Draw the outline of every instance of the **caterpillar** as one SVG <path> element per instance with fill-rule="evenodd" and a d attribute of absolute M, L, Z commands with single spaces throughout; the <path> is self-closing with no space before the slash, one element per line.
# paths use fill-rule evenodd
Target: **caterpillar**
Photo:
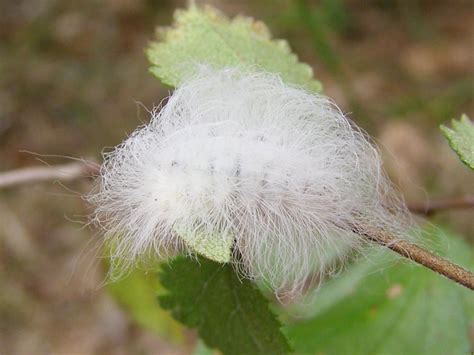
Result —
<path fill-rule="evenodd" d="M 178 250 L 192 254 L 201 247 L 227 243 L 233 248 L 229 259 L 244 276 L 263 283 L 274 290 L 297 293 L 302 290 L 309 275 L 325 275 L 352 250 L 362 248 L 365 244 L 360 235 L 371 230 L 383 230 L 402 239 L 412 222 L 405 206 L 385 175 L 378 151 L 364 132 L 354 125 L 329 98 L 284 83 L 279 75 L 255 71 L 245 71 L 235 68 L 215 69 L 201 65 L 198 71 L 179 85 L 162 108 L 153 109 L 150 122 L 139 128 L 111 152 L 105 154 L 97 185 L 88 198 L 96 205 L 95 218 L 104 230 L 106 238 L 114 244 L 113 257 L 131 263 L 150 253 L 161 258 Z"/>

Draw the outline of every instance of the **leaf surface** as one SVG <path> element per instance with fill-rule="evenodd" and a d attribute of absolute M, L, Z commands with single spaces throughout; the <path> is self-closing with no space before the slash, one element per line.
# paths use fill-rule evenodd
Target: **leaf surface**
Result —
<path fill-rule="evenodd" d="M 464 163 L 469 167 L 474 170 L 474 124 L 466 115 L 462 115 L 461 120 L 452 120 L 452 128 L 448 128 L 447 126 L 441 125 L 440 128 L 448 141 L 451 147 L 457 154 L 463 163 Z"/>
<path fill-rule="evenodd" d="M 185 78 L 194 71 L 197 64 L 211 65 L 216 68 L 233 67 L 238 67 L 244 70 L 262 70 L 267 72 L 280 74 L 283 80 L 288 83 L 301 86 L 318 93 L 321 89 L 321 83 L 314 79 L 312 70 L 309 65 L 299 62 L 296 55 L 292 53 L 286 41 L 280 40 L 272 40 L 268 28 L 262 23 L 249 18 L 239 16 L 231 21 L 213 7 L 200 8 L 195 5 L 186 10 L 176 10 L 174 26 L 158 30 L 158 40 L 150 45 L 146 52 L 149 60 L 152 64 L 150 71 L 165 84 L 175 87 Z"/>
<path fill-rule="evenodd" d="M 274 314 L 269 309 L 268 302 L 250 281 L 239 279 L 234 269 L 228 264 L 221 264 L 202 257 L 195 259 L 178 256 L 175 260 L 163 266 L 160 275 L 161 282 L 168 292 L 159 298 L 162 307 L 170 311 L 175 318 L 189 327 L 197 328 L 200 337 L 209 347 L 218 349 L 225 354 L 235 355 L 254 354 L 287 354 L 290 347 L 280 329 L 281 325 Z"/>
<path fill-rule="evenodd" d="M 467 354 L 472 349 L 469 340 L 469 329 L 474 319 L 474 298 L 469 290 L 425 268 L 402 260 L 386 251 L 376 251 L 374 255 L 358 263 L 339 278 L 329 282 L 315 298 L 312 317 L 304 321 L 288 326 L 286 330 L 296 349 L 298 354 L 330 354 L 374 355 Z M 458 238 L 452 238 L 444 232 L 436 231 L 433 245 L 439 246 L 439 251 L 450 259 L 463 265 L 468 269 L 474 266 L 474 256 L 471 248 Z M 299 315 L 311 313 L 307 307 L 299 307 Z"/>
<path fill-rule="evenodd" d="M 187 246 L 196 252 L 212 260 L 222 263 L 230 262 L 234 240 L 233 236 L 229 234 L 219 234 L 209 235 L 198 231 L 190 232 L 177 230 L 176 231 L 185 242 Z"/>
<path fill-rule="evenodd" d="M 162 337 L 178 342 L 184 341 L 183 326 L 171 317 L 166 311 L 161 308 L 156 300 L 157 295 L 163 288 L 160 284 L 157 276 L 158 268 L 145 274 L 144 270 L 135 269 L 122 278 L 107 285 L 108 291 L 116 300 L 128 313 L 136 323 Z"/>

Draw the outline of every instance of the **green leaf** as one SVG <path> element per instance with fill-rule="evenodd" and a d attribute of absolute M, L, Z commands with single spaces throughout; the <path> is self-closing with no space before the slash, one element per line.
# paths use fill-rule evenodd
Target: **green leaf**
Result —
<path fill-rule="evenodd" d="M 138 325 L 150 330 L 162 337 L 177 342 L 183 341 L 183 327 L 166 312 L 159 305 L 156 300 L 157 294 L 164 289 L 157 278 L 158 268 L 146 274 L 144 270 L 135 269 L 118 281 L 112 282 L 107 285 L 108 291 L 128 313 Z"/>
<path fill-rule="evenodd" d="M 370 257 L 358 263 L 339 278 L 329 282 L 316 297 L 312 318 L 287 327 L 287 333 L 299 354 L 364 354 L 396 355 L 445 354 L 468 354 L 470 350 L 469 335 L 469 323 L 473 321 L 474 309 L 474 300 L 470 291 L 431 271 L 397 257 L 384 251 L 379 251 Z M 450 238 L 448 234 L 438 230 L 433 232 L 434 239 L 432 243 L 451 260 L 472 268 L 474 261 L 474 256 L 471 248 L 458 238 Z M 312 312 L 300 306 L 300 314 Z"/>
<path fill-rule="evenodd" d="M 272 40 L 268 28 L 262 23 L 249 18 L 240 17 L 230 20 L 215 9 L 210 7 L 200 8 L 192 5 L 189 9 L 176 11 L 174 25 L 170 28 L 164 28 L 158 31 L 158 41 L 151 44 L 146 52 L 149 60 L 152 64 L 150 71 L 164 83 L 171 86 L 177 86 L 181 80 L 194 70 L 196 64 L 209 64 L 216 68 L 231 67 L 239 67 L 245 70 L 262 70 L 268 72 L 280 74 L 284 81 L 318 92 L 321 90 L 321 84 L 314 79 L 311 67 L 298 61 L 297 57 L 291 51 L 286 41 L 280 40 Z"/>
<path fill-rule="evenodd" d="M 160 296 L 160 303 L 164 309 L 170 310 L 175 318 L 189 327 L 197 328 L 199 335 L 209 347 L 218 349 L 225 354 L 235 355 L 246 354 L 286 354 L 289 350 L 289 346 L 284 335 L 280 331 L 280 323 L 268 307 L 268 302 L 250 281 L 239 279 L 234 269 L 228 264 L 221 264 L 202 257 L 195 259 L 178 257 L 168 264 L 163 266 L 160 275 L 162 285 L 168 290 L 167 294 Z"/>
<path fill-rule="evenodd" d="M 193 353 L 193 355 L 219 355 L 218 352 L 208 348 L 204 342 L 201 341 L 203 340 L 199 340 Z"/>
<path fill-rule="evenodd" d="M 469 167 L 474 170 L 474 124 L 466 115 L 462 115 L 461 120 L 452 120 L 452 129 L 451 129 L 441 124 L 440 128 L 447 139 L 451 147 L 457 154 L 461 160 L 463 162 Z"/>
<path fill-rule="evenodd" d="M 222 263 L 230 262 L 232 252 L 232 248 L 234 240 L 233 236 L 229 234 L 218 234 L 210 235 L 197 231 L 189 232 L 176 229 L 177 234 L 184 240 L 187 246 L 196 252 L 212 260 Z"/>

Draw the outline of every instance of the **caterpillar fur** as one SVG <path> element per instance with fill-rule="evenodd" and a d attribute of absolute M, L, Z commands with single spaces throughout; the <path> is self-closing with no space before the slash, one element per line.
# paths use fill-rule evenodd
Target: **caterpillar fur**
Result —
<path fill-rule="evenodd" d="M 105 230 L 105 235 L 114 245 L 112 258 L 132 264 L 149 253 L 162 257 L 178 250 L 193 254 L 199 244 L 230 242 L 233 251 L 229 259 L 244 276 L 263 283 L 275 290 L 296 293 L 302 290 L 309 275 L 325 275 L 352 250 L 361 248 L 366 244 L 360 234 L 372 230 L 383 230 L 398 238 L 403 238 L 412 222 L 403 203 L 384 174 L 378 151 L 363 132 L 358 128 L 326 97 L 283 83 L 278 75 L 261 72 L 250 72 L 232 68 L 217 70 L 202 65 L 195 75 L 183 81 L 161 109 L 154 109 L 150 123 L 139 128 L 122 143 L 105 156 L 96 188 L 88 198 L 96 205 L 95 218 Z"/>

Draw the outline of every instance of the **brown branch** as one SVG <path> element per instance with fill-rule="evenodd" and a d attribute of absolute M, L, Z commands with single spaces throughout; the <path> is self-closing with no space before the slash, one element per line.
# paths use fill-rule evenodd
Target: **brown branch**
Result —
<path fill-rule="evenodd" d="M 364 233 L 363 236 L 373 242 L 388 248 L 402 256 L 407 258 L 432 270 L 474 291 L 474 274 L 471 272 L 449 261 L 407 241 L 395 239 L 382 233 L 375 233 L 371 235 Z"/>
<path fill-rule="evenodd" d="M 88 162 L 79 161 L 62 165 L 38 167 L 31 167 L 4 172 L 0 174 L 0 189 L 23 184 L 27 184 L 45 181 L 57 180 L 62 181 L 68 181 L 83 177 L 90 176 L 98 172 L 99 166 L 93 162 Z"/>
<path fill-rule="evenodd" d="M 474 195 L 468 195 L 464 196 L 446 198 L 442 198 L 430 200 L 423 203 L 408 203 L 407 206 L 409 210 L 413 213 L 428 216 L 430 216 L 437 212 L 445 210 L 458 209 L 463 209 L 474 208 Z"/>

